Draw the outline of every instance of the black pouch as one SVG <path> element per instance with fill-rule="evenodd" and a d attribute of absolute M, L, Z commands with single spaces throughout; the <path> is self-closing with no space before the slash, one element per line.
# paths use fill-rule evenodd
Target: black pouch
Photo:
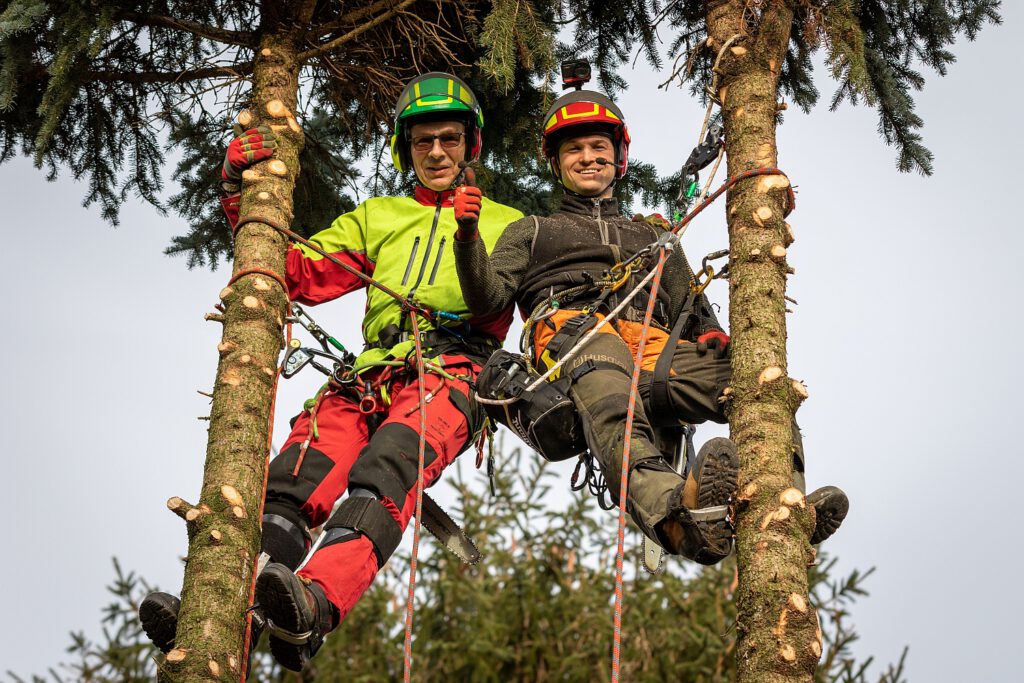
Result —
<path fill-rule="evenodd" d="M 564 378 L 551 382 L 544 381 L 533 391 L 525 390 L 541 376 L 520 356 L 504 350 L 497 350 L 490 357 L 477 377 L 477 393 L 485 399 L 498 400 L 513 398 L 519 399 L 507 405 L 483 405 L 491 418 L 510 429 L 525 442 L 549 461 L 560 461 L 578 457 L 588 450 L 581 422 L 572 400 L 567 393 L 568 379 Z"/>

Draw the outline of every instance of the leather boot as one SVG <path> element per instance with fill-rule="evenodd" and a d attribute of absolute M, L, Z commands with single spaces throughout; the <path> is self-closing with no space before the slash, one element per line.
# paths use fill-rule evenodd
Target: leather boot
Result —
<path fill-rule="evenodd" d="M 333 609 L 320 586 L 314 583 L 307 584 L 283 564 L 273 563 L 267 565 L 256 581 L 256 601 L 266 620 L 266 628 L 270 636 L 270 649 L 274 657 L 281 666 L 292 671 L 300 671 L 322 645 L 324 638 L 334 627 Z"/>
<path fill-rule="evenodd" d="M 666 518 L 658 525 L 656 531 L 664 548 L 670 552 L 706 565 L 715 564 L 728 556 L 732 549 L 733 528 L 728 516 L 728 504 L 736 489 L 739 465 L 735 446 L 728 438 L 715 437 L 703 445 L 694 461 L 685 481 L 672 493 Z"/>

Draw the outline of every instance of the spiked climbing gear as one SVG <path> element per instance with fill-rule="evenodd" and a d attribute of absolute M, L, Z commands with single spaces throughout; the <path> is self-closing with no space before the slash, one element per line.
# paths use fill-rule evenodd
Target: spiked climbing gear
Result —
<path fill-rule="evenodd" d="M 694 468 L 694 462 L 697 458 L 692 438 L 697 429 L 691 424 L 684 424 L 681 428 L 669 461 L 669 466 L 686 481 L 690 473 Z M 663 570 L 664 558 L 664 553 L 662 548 L 656 541 L 645 534 L 642 538 L 641 547 L 641 559 L 644 570 L 651 574 L 658 574 Z"/>
<path fill-rule="evenodd" d="M 669 551 L 705 565 L 715 564 L 725 558 L 731 552 L 733 529 L 729 513 L 729 506 L 737 485 L 739 462 L 735 447 L 729 439 L 716 437 L 704 444 L 693 463 L 684 482 L 672 497 L 665 520 L 658 530 L 660 539 Z"/>
<path fill-rule="evenodd" d="M 178 598 L 167 593 L 157 591 L 149 593 L 139 605 L 139 619 L 148 638 L 162 653 L 167 654 L 174 648 L 180 603 Z M 262 632 L 264 622 L 259 610 L 252 610 L 252 622 L 246 672 L 250 674 L 252 670 L 251 661 Z"/>
<path fill-rule="evenodd" d="M 440 72 L 429 72 L 416 77 L 407 84 L 397 101 L 394 114 L 394 130 L 390 140 L 391 159 L 401 173 L 413 167 L 409 147 L 409 130 L 412 124 L 419 121 L 456 120 L 465 122 L 467 149 L 465 161 L 471 163 L 479 159 L 482 149 L 481 131 L 484 125 L 483 113 L 477 98 L 466 83 L 451 74 Z"/>
<path fill-rule="evenodd" d="M 299 671 L 322 646 L 324 638 L 334 627 L 333 610 L 322 589 L 315 583 L 306 584 L 283 564 L 269 563 L 256 581 L 256 601 L 265 618 L 265 627 L 270 637 L 270 651 L 279 664 L 292 671 Z"/>

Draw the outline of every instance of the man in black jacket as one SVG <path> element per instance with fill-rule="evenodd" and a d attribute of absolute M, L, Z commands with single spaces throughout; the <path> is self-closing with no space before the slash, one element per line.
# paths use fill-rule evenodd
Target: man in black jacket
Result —
<path fill-rule="evenodd" d="M 657 249 L 633 263 L 634 271 L 620 266 L 665 235 L 663 227 L 622 217 L 612 192 L 627 167 L 629 136 L 620 109 L 608 98 L 597 92 L 578 90 L 556 100 L 545 118 L 542 149 L 565 192 L 558 212 L 549 217 L 527 217 L 508 226 L 489 255 L 473 224 L 460 224 L 455 241 L 456 263 L 464 298 L 475 315 L 499 312 L 515 302 L 526 319 L 534 368 L 542 372 L 568 356 L 557 376 L 570 378 L 569 394 L 580 416 L 589 449 L 600 465 L 616 503 L 629 393 L 647 299 L 647 287 L 581 348 L 573 349 L 642 280 L 657 259 Z M 701 451 L 685 479 L 667 462 L 661 431 L 685 423 L 726 422 L 723 393 L 730 380 L 729 341 L 703 294 L 690 295 L 694 275 L 681 249 L 674 248 L 666 261 L 642 360 L 640 392 L 632 428 L 627 507 L 637 525 L 666 550 L 708 565 L 718 562 L 731 551 L 732 529 L 724 509 L 737 484 L 738 462 L 732 442 L 714 438 Z M 808 497 L 819 515 L 812 542 L 819 543 L 837 529 L 848 508 L 845 493 L 827 486 Z M 802 451 L 795 426 L 794 471 L 802 474 Z M 671 334 L 676 323 L 687 323 L 681 340 Z M 655 371 L 663 352 L 668 354 L 657 377 Z"/>

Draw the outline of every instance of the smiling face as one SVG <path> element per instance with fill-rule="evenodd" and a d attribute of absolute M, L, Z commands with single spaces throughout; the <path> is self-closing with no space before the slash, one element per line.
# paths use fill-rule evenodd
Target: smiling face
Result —
<path fill-rule="evenodd" d="M 427 188 L 439 192 L 449 189 L 459 172 L 458 162 L 464 160 L 466 156 L 465 124 L 457 121 L 440 121 L 436 122 L 414 124 L 409 128 L 410 150 L 413 168 L 420 182 Z M 453 146 L 446 146 L 454 141 L 457 136 L 458 142 Z"/>
<path fill-rule="evenodd" d="M 612 142 L 608 137 L 598 134 L 592 134 L 568 139 L 559 144 L 558 153 L 562 184 L 571 191 L 583 196 L 606 198 L 612 196 L 612 185 L 615 175 L 615 153 Z M 608 162 L 604 164 L 598 163 L 597 158 L 602 158 Z"/>

